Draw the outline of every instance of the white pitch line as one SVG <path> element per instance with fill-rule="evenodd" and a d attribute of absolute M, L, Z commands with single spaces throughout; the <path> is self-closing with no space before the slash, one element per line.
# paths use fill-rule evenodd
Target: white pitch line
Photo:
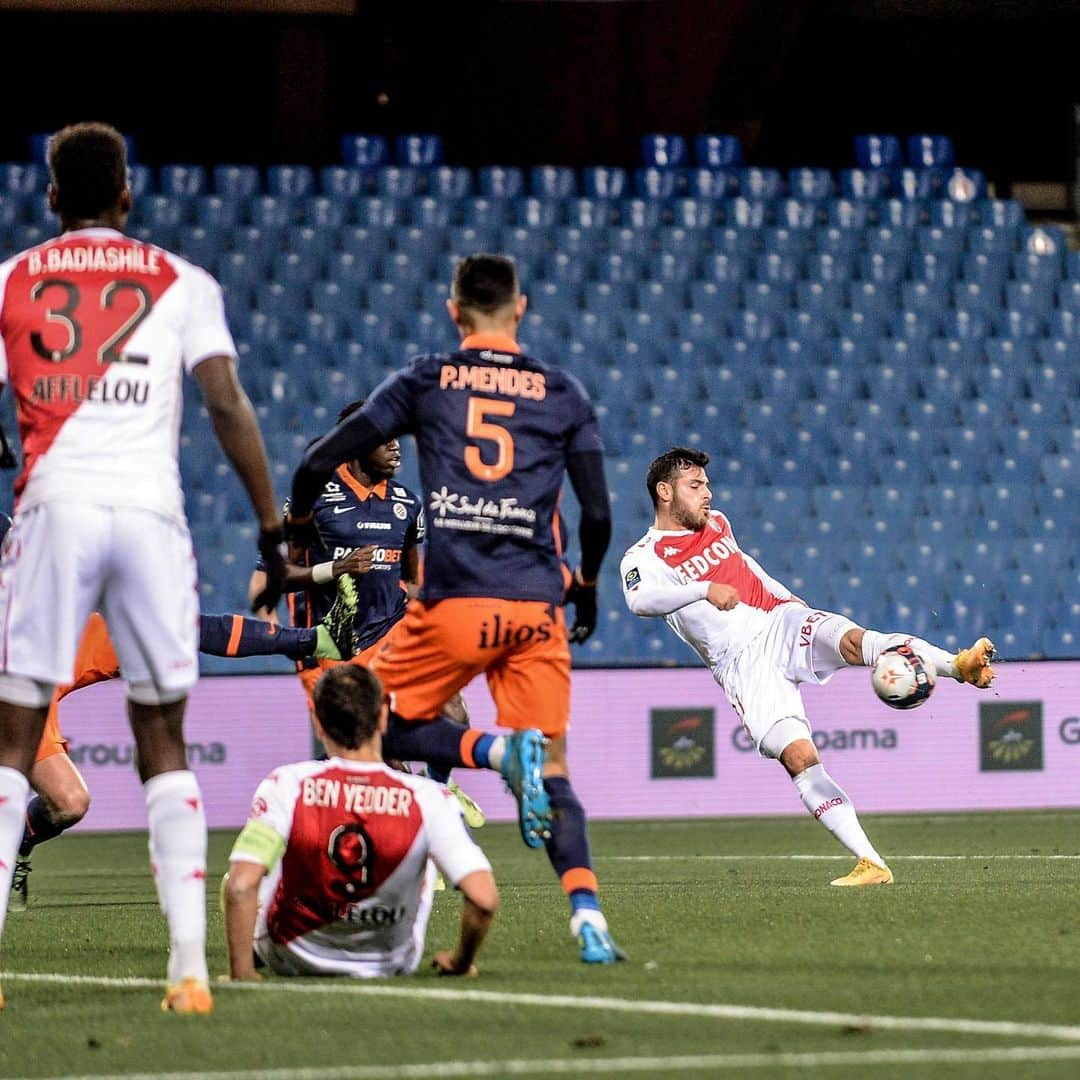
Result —
<path fill-rule="evenodd" d="M 637 1014 L 684 1016 L 769 1023 L 789 1023 L 829 1027 L 850 1027 L 897 1031 L 929 1031 L 1001 1037 L 1047 1038 L 1080 1043 L 1080 1026 L 999 1020 L 940 1017 L 916 1017 L 804 1010 L 730 1004 L 625 999 L 610 997 L 488 991 L 314 980 L 293 982 L 287 979 L 255 983 L 217 983 L 216 990 L 266 994 L 339 995 L 378 998 L 400 998 L 443 1003 L 475 1003 Z M 88 985 L 126 989 L 162 987 L 160 980 L 139 977 L 123 978 L 47 973 L 10 973 L 2 973 L 2 980 L 67 985 Z"/>
<path fill-rule="evenodd" d="M 808 1069 L 812 1068 L 936 1064 L 982 1064 L 1048 1062 L 1080 1059 L 1080 1047 L 1031 1047 L 1015 1046 L 998 1048 L 940 1048 L 936 1049 L 800 1052 L 765 1054 L 724 1054 L 660 1057 L 573 1058 L 458 1061 L 373 1066 L 311 1067 L 202 1072 L 176 1072 L 66 1075 L 48 1078 L 24 1078 L 20 1080 L 185 1080 L 454 1080 L 460 1078 L 532 1075 L 589 1075 L 670 1072 L 690 1072 L 768 1068 Z"/>
<path fill-rule="evenodd" d="M 636 862 L 668 862 L 693 860 L 702 861 L 851 861 L 852 855 L 824 854 L 722 854 L 700 853 L 681 855 L 670 854 L 652 855 L 596 856 L 597 861 Z M 975 861 L 998 860 L 1080 860 L 1080 854 L 975 854 L 941 855 L 916 854 L 904 855 L 890 854 L 887 861 Z"/>

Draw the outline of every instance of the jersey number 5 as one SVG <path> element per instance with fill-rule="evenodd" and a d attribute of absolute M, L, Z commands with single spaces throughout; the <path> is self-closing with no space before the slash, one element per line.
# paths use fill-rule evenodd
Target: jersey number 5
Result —
<path fill-rule="evenodd" d="M 46 322 L 63 327 L 68 338 L 62 348 L 51 348 L 45 345 L 43 334 L 35 329 L 30 335 L 31 346 L 36 354 L 46 360 L 56 363 L 63 362 L 82 349 L 84 335 L 83 324 L 76 316 L 81 299 L 81 290 L 72 282 L 59 278 L 48 278 L 35 283 L 30 290 L 30 300 L 35 303 L 47 303 L 44 314 Z M 134 332 L 151 311 L 153 300 L 150 291 L 142 284 L 127 279 L 108 282 L 101 290 L 99 298 L 100 311 L 111 310 L 118 296 L 124 293 L 134 294 L 136 309 L 97 348 L 98 363 L 124 362 L 146 364 L 149 358 L 122 354 L 119 344 Z"/>
<path fill-rule="evenodd" d="M 466 434 L 469 439 L 493 441 L 497 448 L 497 458 L 493 464 L 485 463 L 477 446 L 466 446 L 464 453 L 464 461 L 471 473 L 479 479 L 490 482 L 500 480 L 512 471 L 514 463 L 514 443 L 512 433 L 503 426 L 488 421 L 487 416 L 508 417 L 515 415 L 516 403 L 471 396 L 467 402 Z"/>

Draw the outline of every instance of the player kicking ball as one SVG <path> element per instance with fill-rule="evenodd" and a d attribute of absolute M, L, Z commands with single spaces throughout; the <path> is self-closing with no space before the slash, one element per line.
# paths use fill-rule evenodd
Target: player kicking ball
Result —
<path fill-rule="evenodd" d="M 850 799 L 825 770 L 812 739 L 799 687 L 801 683 L 825 684 L 838 669 L 853 665 L 873 666 L 885 650 L 907 643 L 937 675 L 987 689 L 992 681 L 993 644 L 985 637 L 955 655 L 912 636 L 863 629 L 842 615 L 812 609 L 739 549 L 726 516 L 712 508 L 707 473 L 708 453 L 676 446 L 650 463 L 646 482 L 656 512 L 653 527 L 625 553 L 620 570 L 626 604 L 636 616 L 663 617 L 674 632 L 697 652 L 725 693 L 762 757 L 778 759 L 791 777 L 806 809 L 858 859 L 852 871 L 830 883 L 842 887 L 892 884 L 893 874 L 864 832 Z"/>

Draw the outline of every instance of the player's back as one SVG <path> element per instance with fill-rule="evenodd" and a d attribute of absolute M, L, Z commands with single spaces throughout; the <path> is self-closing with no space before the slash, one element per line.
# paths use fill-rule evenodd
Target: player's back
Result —
<path fill-rule="evenodd" d="M 568 373 L 517 351 L 511 339 L 496 335 L 472 335 L 456 353 L 424 356 L 379 388 L 364 410 L 382 431 L 411 431 L 417 439 L 421 479 L 428 499 L 428 535 L 422 596 L 426 601 L 475 595 L 559 603 L 563 592 L 557 517 L 559 497 L 569 455 L 584 451 L 600 452 L 602 448 L 593 409 L 580 383 Z"/>
<path fill-rule="evenodd" d="M 178 517 L 182 512 L 177 453 L 182 402 L 181 377 L 201 360 L 216 354 L 236 355 L 225 325 L 220 289 L 206 272 L 162 249 L 103 227 L 68 232 L 0 264 L 0 378 L 11 384 L 16 399 L 25 461 L 15 487 L 22 507 L 52 499 L 144 507 Z"/>

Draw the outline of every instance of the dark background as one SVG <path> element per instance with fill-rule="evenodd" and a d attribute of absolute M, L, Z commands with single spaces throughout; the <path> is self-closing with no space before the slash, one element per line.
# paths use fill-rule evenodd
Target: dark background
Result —
<path fill-rule="evenodd" d="M 851 163 L 851 136 L 858 131 L 942 130 L 954 136 L 961 162 L 984 169 L 999 185 L 1015 179 L 1066 180 L 1073 170 L 1072 104 L 1080 99 L 1080 3 L 901 0 L 624 0 L 620 2 L 545 2 L 358 5 L 352 16 L 0 12 L 1 160 L 26 157 L 26 135 L 82 119 L 106 119 L 135 136 L 142 161 L 304 161 L 316 164 L 338 160 L 338 136 L 345 131 L 434 131 L 443 134 L 451 163 L 637 163 L 637 136 L 646 131 L 731 131 L 742 138 L 751 163 L 785 166 L 799 162 L 837 167 Z"/>

